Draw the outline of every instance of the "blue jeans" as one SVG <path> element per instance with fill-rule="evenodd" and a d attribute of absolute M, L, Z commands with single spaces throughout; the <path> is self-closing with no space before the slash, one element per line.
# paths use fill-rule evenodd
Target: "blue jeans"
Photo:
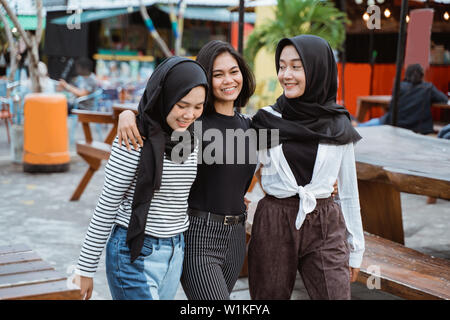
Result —
<path fill-rule="evenodd" d="M 449 139 L 450 139 L 450 124 L 448 124 L 445 126 L 439 131 L 438 138 Z"/>
<path fill-rule="evenodd" d="M 363 123 L 359 123 L 358 126 L 360 127 L 377 126 L 382 125 L 381 120 L 380 122 L 380 118 L 373 118 L 368 121 Z"/>
<path fill-rule="evenodd" d="M 140 256 L 132 263 L 130 261 L 130 252 L 126 242 L 127 229 L 116 225 L 113 230 L 107 244 L 106 253 L 106 272 L 108 283 L 113 300 L 169 300 L 174 298 L 180 282 L 184 255 L 184 237 L 182 233 L 170 238 L 157 238 L 146 235 Z"/>

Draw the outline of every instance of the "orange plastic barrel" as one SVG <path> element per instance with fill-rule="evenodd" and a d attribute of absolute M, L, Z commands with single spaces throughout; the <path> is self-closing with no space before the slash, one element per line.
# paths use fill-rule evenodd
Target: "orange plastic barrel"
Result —
<path fill-rule="evenodd" d="M 24 104 L 24 145 L 23 166 L 24 172 L 63 172 L 69 170 L 70 157 L 69 153 L 67 119 L 67 102 L 66 97 L 62 94 L 55 94 L 33 93 L 26 96 Z"/>

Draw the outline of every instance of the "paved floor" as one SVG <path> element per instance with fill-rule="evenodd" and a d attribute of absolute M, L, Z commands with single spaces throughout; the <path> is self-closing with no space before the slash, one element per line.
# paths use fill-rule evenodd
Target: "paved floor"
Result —
<path fill-rule="evenodd" d="M 42 258 L 50 263 L 58 270 L 65 272 L 71 269 L 76 263 L 81 245 L 88 225 L 102 187 L 104 175 L 102 169 L 96 173 L 79 201 L 70 203 L 69 198 L 87 167 L 83 160 L 72 151 L 70 170 L 65 173 L 33 174 L 24 173 L 21 165 L 12 163 L 4 126 L 0 124 L 0 245 L 23 243 L 35 250 Z M 448 231 L 450 226 L 450 202 L 439 199 L 436 204 L 427 205 L 425 197 L 407 194 L 401 194 L 406 246 L 441 258 L 450 259 L 450 235 Z M 93 299 L 111 299 L 106 280 L 103 253 L 95 279 Z M 379 291 L 367 289 L 363 284 L 353 284 L 352 289 L 352 298 L 361 300 L 378 299 L 399 299 L 394 296 Z M 232 299 L 250 299 L 247 278 L 240 278 L 231 296 Z M 291 299 L 309 299 L 299 276 Z M 176 299 L 187 299 L 180 286 Z M 77 136 L 81 134 L 80 127 Z"/>

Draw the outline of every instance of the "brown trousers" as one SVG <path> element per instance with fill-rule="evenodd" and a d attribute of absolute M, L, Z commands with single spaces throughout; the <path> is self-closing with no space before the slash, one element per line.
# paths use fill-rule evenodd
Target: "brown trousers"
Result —
<path fill-rule="evenodd" d="M 258 203 L 254 218 L 248 253 L 249 281 L 250 294 L 252 299 L 290 299 L 294 287 L 297 270 L 299 271 L 307 291 L 311 299 L 329 300 L 333 299 L 350 299 L 349 249 L 346 239 L 346 225 L 340 207 L 331 197 L 327 199 L 318 199 L 316 209 L 307 215 L 299 231 L 294 227 L 299 204 L 299 199 L 295 197 L 280 199 L 267 195 Z"/>

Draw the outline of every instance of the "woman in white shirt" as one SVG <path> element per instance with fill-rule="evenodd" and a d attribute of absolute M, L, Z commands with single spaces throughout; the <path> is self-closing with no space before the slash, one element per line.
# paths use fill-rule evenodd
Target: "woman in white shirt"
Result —
<path fill-rule="evenodd" d="M 336 104 L 337 82 L 337 68 L 330 45 L 321 37 L 302 35 L 287 39 L 282 39 L 278 44 L 276 52 L 276 66 L 280 83 L 285 91 L 272 106 L 262 108 L 253 118 L 253 126 L 257 129 L 278 129 L 279 140 L 268 138 L 268 149 L 259 150 L 261 183 L 266 195 L 258 204 L 254 219 L 248 255 L 249 263 L 249 286 L 252 299 L 290 299 L 298 269 L 311 299 L 350 299 L 350 281 L 355 281 L 361 264 L 364 250 L 364 239 L 360 213 L 353 144 L 361 138 L 351 125 L 349 113 L 345 108 Z M 336 179 L 338 183 L 340 206 L 331 197 Z"/>

